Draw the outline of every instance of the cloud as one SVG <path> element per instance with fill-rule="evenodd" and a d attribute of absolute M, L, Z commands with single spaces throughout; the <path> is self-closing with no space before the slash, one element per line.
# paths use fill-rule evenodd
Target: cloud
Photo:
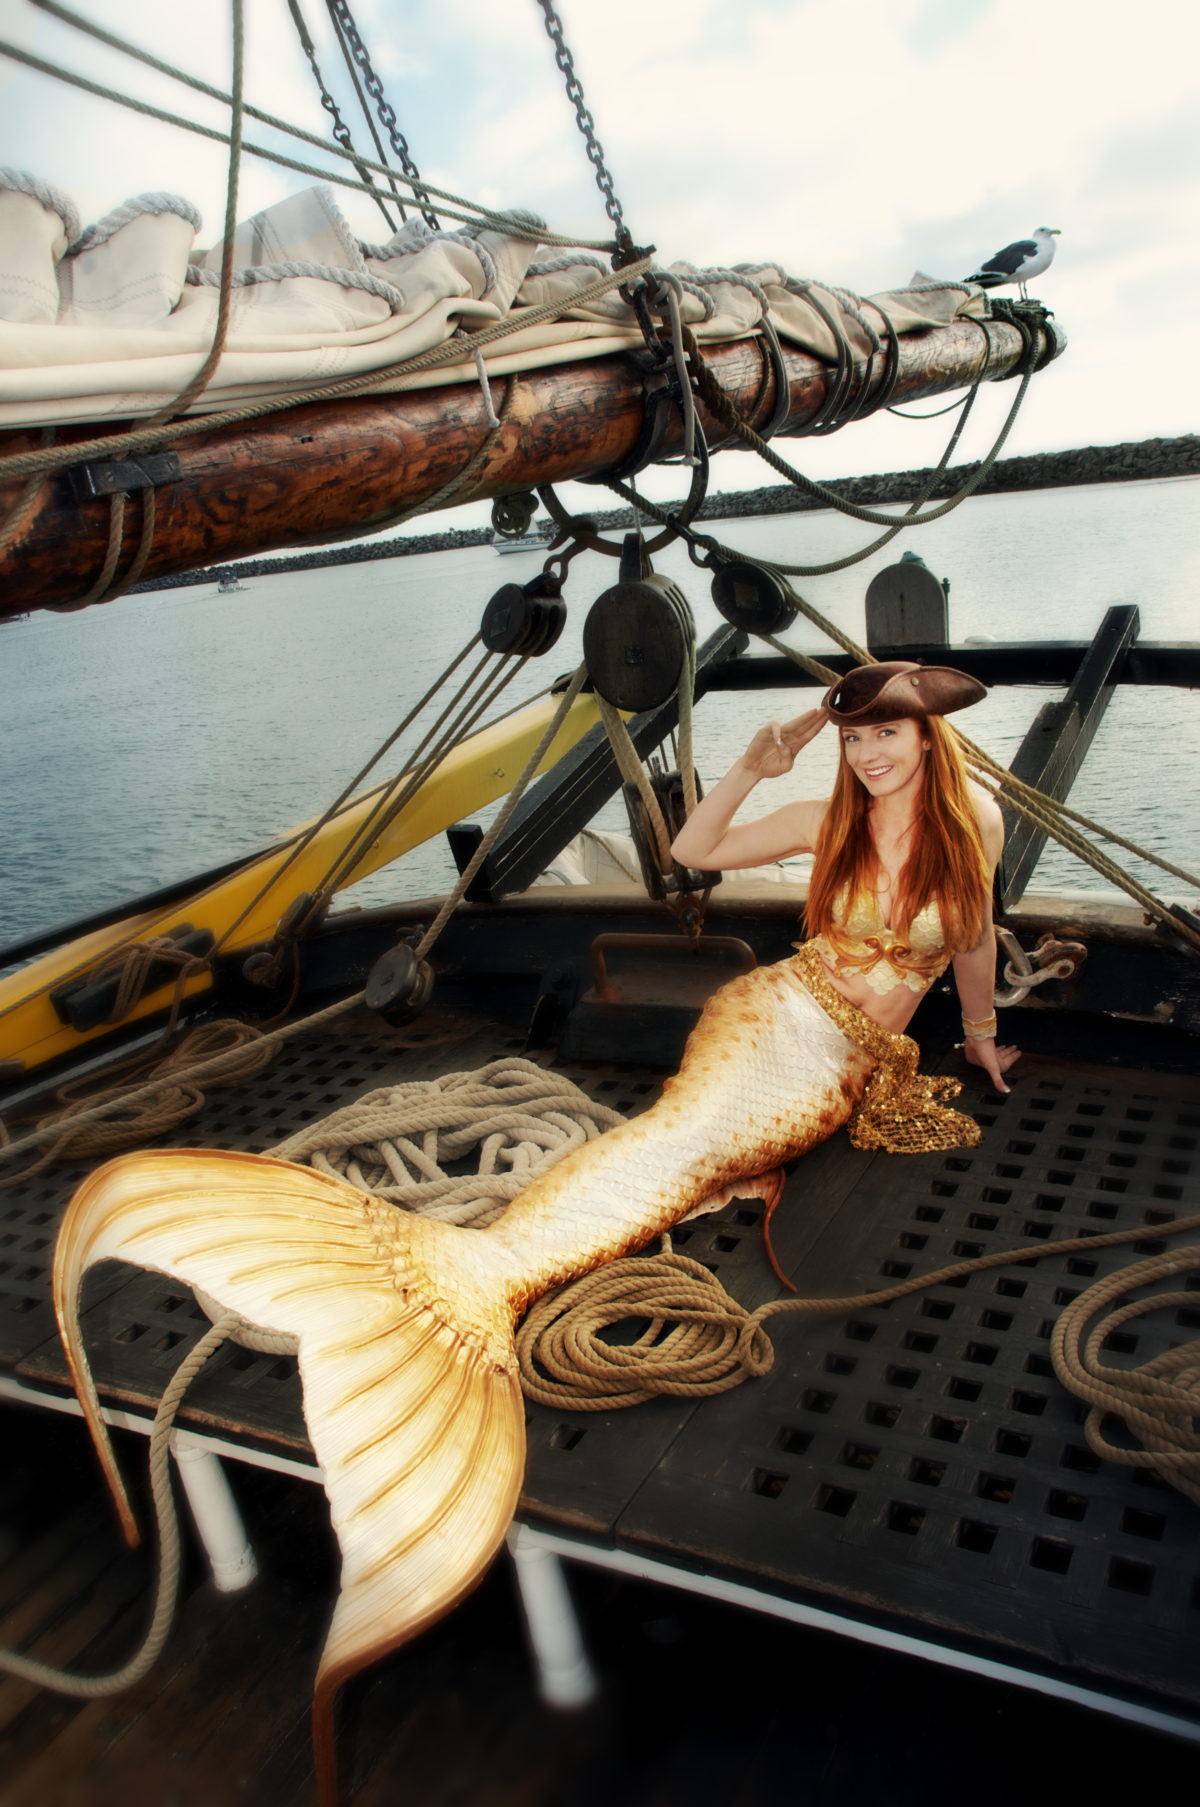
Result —
<path fill-rule="evenodd" d="M 1042 0 L 1034 18 L 1023 0 L 740 0 L 735 26 L 726 0 L 558 0 L 567 39 L 627 223 L 637 239 L 704 266 L 763 258 L 870 293 L 904 280 L 915 267 L 955 276 L 1043 221 L 1063 228 L 1056 262 L 1039 286 L 1071 337 L 1067 357 L 1032 393 L 1011 449 L 1177 430 L 1196 400 L 1185 307 L 1200 277 L 1187 220 L 1195 206 L 1197 73 L 1193 58 L 1163 51 L 1191 41 L 1191 0 L 1157 0 L 1152 29 L 1134 30 L 1117 0 Z M 462 194 L 529 207 L 581 238 L 608 235 L 603 202 L 535 0 L 407 0 L 398 32 L 396 0 L 355 0 L 355 15 L 416 163 L 432 181 Z M 0 158 L 69 189 L 88 218 L 146 187 L 175 188 L 202 207 L 208 240 L 220 229 L 225 187 L 225 150 L 24 72 L 9 79 L 0 126 Z M 107 0 L 75 0 L 93 18 L 222 88 L 229 76 L 228 0 L 123 0 L 117 21 Z M 223 129 L 225 109 L 74 33 L 20 0 L 1 0 L 6 31 L 32 32 L 37 50 L 125 90 Z M 251 99 L 324 135 L 330 127 L 282 0 L 256 0 L 248 7 L 247 92 Z M 804 447 L 805 461 L 829 474 L 881 456 L 921 463 L 935 430 L 885 423 Z M 325 78 L 358 142 L 370 142 L 323 7 L 304 7 Z M 239 209 L 247 214 L 311 179 L 246 158 Z M 360 230 L 377 237 L 381 223 L 369 199 L 348 194 L 343 205 Z M 1174 373 L 1171 384 L 1111 379 L 1117 365 Z M 268 129 L 247 123 L 248 137 L 276 144 Z"/>

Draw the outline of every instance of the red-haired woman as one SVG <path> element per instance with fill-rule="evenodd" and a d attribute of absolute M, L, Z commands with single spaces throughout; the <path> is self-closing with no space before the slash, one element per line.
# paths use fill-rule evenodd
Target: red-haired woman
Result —
<path fill-rule="evenodd" d="M 997 1044 L 994 1006 L 995 952 L 991 904 L 992 878 L 1004 843 L 1001 810 L 968 776 L 958 746 L 941 717 L 980 699 L 986 691 L 976 680 L 951 669 L 895 662 L 858 667 L 832 688 L 818 708 L 760 729 L 729 773 L 703 800 L 674 844 L 675 857 L 689 867 L 714 870 L 763 864 L 809 851 L 815 855 L 807 909 L 808 941 L 796 961 L 808 989 L 862 1047 L 871 1039 L 837 1001 L 912 1048 L 903 1032 L 925 992 L 951 962 L 963 1013 L 964 1051 L 969 1062 L 986 1070 L 998 1092 L 1009 1091 L 1004 1076 L 1019 1056 L 1018 1048 Z M 782 777 L 828 721 L 839 733 L 839 770 L 832 798 L 791 802 L 756 821 L 735 826 L 734 816 L 761 779 Z M 894 1137 L 868 1135 L 868 1146 L 921 1147 L 918 1131 L 906 1142 L 898 1109 L 892 1108 Z M 865 1051 L 886 1065 L 887 1041 L 881 1038 Z M 944 1082 L 922 1081 L 923 1086 L 942 1089 Z"/>

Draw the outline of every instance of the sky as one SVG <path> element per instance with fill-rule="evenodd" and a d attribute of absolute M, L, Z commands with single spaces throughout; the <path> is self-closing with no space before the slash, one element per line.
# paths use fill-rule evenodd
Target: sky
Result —
<path fill-rule="evenodd" d="M 998 248 L 1044 224 L 1061 230 L 1056 261 L 1033 290 L 1054 311 L 1070 342 L 1064 358 L 1034 382 L 1006 455 L 1194 432 L 1200 383 L 1189 328 L 1200 286 L 1200 32 L 1192 0 L 1148 0 L 1136 10 L 1107 0 L 625 0 L 558 0 L 564 27 L 627 222 L 637 242 L 656 244 L 661 260 L 720 266 L 759 259 L 869 295 L 904 283 L 915 271 L 962 278 Z M 604 237 L 605 214 L 536 0 L 353 0 L 355 17 L 418 165 L 428 180 L 491 205 L 532 207 L 562 232 Z M 205 244 L 218 236 L 224 209 L 224 149 L 82 94 L 0 57 L 0 159 L 69 191 L 85 223 L 147 188 L 176 190 L 199 205 Z M 76 11 L 220 87 L 229 83 L 228 0 L 76 0 Z M 225 123 L 220 106 L 98 45 L 22 0 L 0 0 L 0 36 L 116 87 L 210 124 Z M 318 132 L 327 122 L 283 0 L 247 0 L 246 98 Z M 793 459 L 817 478 L 925 465 L 939 457 L 950 420 L 920 424 L 887 416 L 824 439 L 791 442 Z M 359 142 L 367 143 L 320 0 L 302 0 L 322 68 Z M 247 156 L 239 196 L 243 217 L 311 180 Z M 1000 384 L 978 404 L 958 457 L 982 456 L 998 429 L 1013 392 Z M 779 480 L 756 460 L 740 455 L 717 461 L 713 487 L 727 490 Z M 342 191 L 344 212 L 367 239 L 387 236 L 370 200 Z M 678 474 L 660 474 L 660 493 L 675 494 Z M 257 125 L 247 135 L 279 142 Z"/>

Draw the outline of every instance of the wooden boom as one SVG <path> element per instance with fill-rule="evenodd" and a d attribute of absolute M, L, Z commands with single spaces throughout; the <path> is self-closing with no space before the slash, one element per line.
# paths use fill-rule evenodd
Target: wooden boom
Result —
<path fill-rule="evenodd" d="M 313 547 L 378 531 L 449 484 L 481 449 L 489 432 L 480 388 L 467 383 L 306 405 L 177 441 L 180 475 L 156 487 L 154 542 L 141 574 L 143 581 L 280 548 Z M 621 467 L 638 446 L 644 415 L 643 376 L 631 357 L 619 355 L 496 379 L 497 407 L 502 384 L 517 383 L 509 418 L 483 463 L 454 505 L 574 478 L 601 477 Z M 0 553 L 0 616 L 77 603 L 94 586 L 108 550 L 112 504 L 107 496 L 78 501 L 64 471 L 47 477 L 20 527 Z M 987 365 L 989 381 L 1011 375 L 1022 361 L 1023 342 L 1017 329 L 1005 321 L 962 321 L 900 337 L 898 377 L 889 395 L 883 395 L 883 358 L 857 365 L 843 410 L 852 409 L 864 388 L 862 418 L 882 403 L 935 396 L 971 383 Z M 773 405 L 773 381 L 763 402 L 764 358 L 761 341 L 754 338 L 704 347 L 705 361 L 743 414 L 760 415 Z M 780 433 L 799 436 L 820 414 L 835 372 L 811 354 L 784 348 L 791 402 Z M 113 590 L 133 563 L 141 536 L 145 491 L 133 492 L 126 508 Z M 0 524 L 21 503 L 26 478 L 0 481 Z M 0 434 L 0 457 L 41 445 L 37 430 Z M 699 405 L 699 412 L 712 449 L 738 442 Z M 682 424 L 675 409 L 659 457 L 679 452 Z M 60 429 L 59 442 L 94 440 L 101 430 L 91 424 Z M 1064 343 L 1051 323 L 1041 356 L 1057 356 Z M 105 423 L 110 432 L 125 430 L 125 423 Z"/>

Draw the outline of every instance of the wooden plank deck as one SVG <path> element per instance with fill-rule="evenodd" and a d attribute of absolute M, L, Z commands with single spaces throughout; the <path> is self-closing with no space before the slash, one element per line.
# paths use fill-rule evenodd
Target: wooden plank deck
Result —
<path fill-rule="evenodd" d="M 340 1721 L 344 1807 L 718 1807 L 843 1807 L 848 1801 L 910 1807 L 957 1798 L 984 1807 L 1047 1799 L 1059 1786 L 1111 1800 L 1114 1775 L 1154 1774 L 1158 1789 L 1182 1786 L 1195 1761 L 1185 1745 L 968 1676 L 948 1677 L 919 1662 L 632 1581 L 573 1569 L 570 1582 L 603 1688 L 598 1704 L 578 1714 L 555 1713 L 538 1703 L 510 1569 L 504 1559 L 458 1613 L 348 1689 Z M 0 1678 L 0 1804 L 16 1807 L 315 1807 L 306 1714 L 336 1564 L 320 1490 L 261 1471 L 239 1471 L 239 1495 L 260 1554 L 260 1580 L 242 1596 L 219 1596 L 194 1563 L 175 1631 L 161 1663 L 134 1691 L 109 1701 L 81 1704 Z M 17 1622 L 89 1670 L 122 1661 L 144 1624 L 145 1560 L 120 1556 L 110 1512 L 78 1425 L 11 1407 L 4 1411 L 8 1456 L 1 1507 L 0 1640 L 14 1642 Z"/>

